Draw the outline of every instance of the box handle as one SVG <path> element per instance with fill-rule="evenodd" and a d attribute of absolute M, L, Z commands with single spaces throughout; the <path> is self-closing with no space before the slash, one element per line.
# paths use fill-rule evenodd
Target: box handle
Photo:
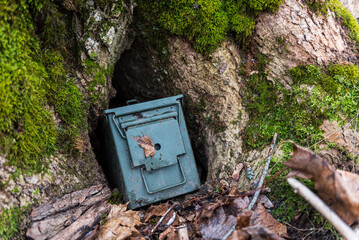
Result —
<path fill-rule="evenodd" d="M 180 162 L 179 158 L 177 156 L 178 164 L 181 172 L 182 178 L 183 176 L 183 181 L 179 183 L 174 184 L 169 186 L 164 187 L 154 191 L 151 191 L 149 190 L 147 182 L 143 172 L 145 167 L 143 165 L 141 168 L 141 174 L 145 185 L 146 191 L 150 194 L 152 194 L 169 189 L 186 183 L 186 178 L 181 165 Z"/>
<path fill-rule="evenodd" d="M 131 100 L 127 100 L 126 103 L 128 105 L 140 103 L 137 99 L 133 99 Z"/>

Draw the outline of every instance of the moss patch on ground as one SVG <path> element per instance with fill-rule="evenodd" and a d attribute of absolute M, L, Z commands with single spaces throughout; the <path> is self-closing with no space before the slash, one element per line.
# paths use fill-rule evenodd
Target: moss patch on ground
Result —
<path fill-rule="evenodd" d="M 176 0 L 158 1 L 138 0 L 140 12 L 150 21 L 156 22 L 164 29 L 175 35 L 183 36 L 193 41 L 194 47 L 198 52 L 209 53 L 213 51 L 218 47 L 228 34 L 235 35 L 237 39 L 242 42 L 253 33 L 255 25 L 255 19 L 261 12 L 266 11 L 274 12 L 279 8 L 283 0 L 272 0 L 268 1 L 252 0 L 248 1 L 240 0 L 202 0 L 198 1 L 194 0 Z"/>

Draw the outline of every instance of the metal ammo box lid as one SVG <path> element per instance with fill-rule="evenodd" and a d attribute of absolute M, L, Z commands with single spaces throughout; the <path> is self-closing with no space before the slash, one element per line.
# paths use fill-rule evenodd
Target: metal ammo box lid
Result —
<path fill-rule="evenodd" d="M 200 184 L 197 170 L 189 138 L 181 105 L 182 95 L 175 96 L 106 110 L 104 111 L 106 117 L 103 123 L 103 133 L 105 137 L 107 163 L 110 168 L 110 176 L 114 181 L 114 185 L 119 188 L 123 195 L 125 202 L 129 201 L 129 207 L 133 209 L 199 189 Z M 143 136 L 147 136 L 152 140 L 155 151 L 154 155 L 147 157 L 146 158 L 144 148 L 140 146 L 138 139 Z"/>

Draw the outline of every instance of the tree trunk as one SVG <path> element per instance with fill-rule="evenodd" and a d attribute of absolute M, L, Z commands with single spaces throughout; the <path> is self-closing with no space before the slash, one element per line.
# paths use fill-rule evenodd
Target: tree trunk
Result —
<path fill-rule="evenodd" d="M 239 68 L 244 65 L 249 66 L 258 64 L 256 55 L 259 51 L 270 61 L 265 68 L 270 81 L 278 80 L 286 88 L 290 88 L 292 81 L 288 74 L 288 70 L 301 64 L 314 64 L 325 65 L 333 62 L 356 62 L 355 44 L 348 36 L 348 30 L 341 25 L 331 12 L 326 16 L 312 12 L 302 1 L 286 0 L 278 11 L 274 13 L 264 13 L 258 17 L 253 40 L 247 45 L 251 48 L 241 52 L 235 40 L 228 39 L 216 50 L 207 57 L 195 51 L 189 42 L 180 37 L 169 37 L 166 44 L 159 42 L 157 48 L 166 49 L 160 52 L 151 47 L 147 39 L 149 35 L 140 29 L 130 50 L 125 52 L 116 66 L 114 81 L 119 92 L 125 97 L 131 98 L 138 97 L 144 100 L 168 96 L 172 94 L 183 93 L 185 97 L 185 115 L 197 160 L 202 163 L 204 172 L 208 172 L 207 180 L 214 184 L 218 184 L 220 180 L 229 182 L 236 165 L 240 162 L 244 162 L 254 170 L 254 179 L 261 174 L 263 162 L 269 146 L 256 150 L 247 151 L 244 145 L 243 132 L 249 119 L 249 115 L 243 105 L 245 90 L 244 78 L 239 74 Z M 246 187 L 251 182 L 243 172 L 240 183 Z M 257 72 L 249 69 L 249 76 Z"/>

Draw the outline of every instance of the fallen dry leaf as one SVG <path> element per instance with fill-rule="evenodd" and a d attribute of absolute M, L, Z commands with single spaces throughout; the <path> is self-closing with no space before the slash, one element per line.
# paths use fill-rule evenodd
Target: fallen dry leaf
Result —
<path fill-rule="evenodd" d="M 263 204 L 265 208 L 268 208 L 269 209 L 274 207 L 273 203 L 272 203 L 268 197 L 262 194 L 260 195 L 259 196 L 258 202 Z"/>
<path fill-rule="evenodd" d="M 252 210 L 252 215 L 250 221 L 250 225 L 253 226 L 259 225 L 264 227 L 266 228 L 275 234 L 280 236 L 287 233 L 287 231 L 286 226 L 280 223 L 276 220 L 273 217 L 264 207 L 262 204 L 258 203 L 257 207 L 253 212 Z"/>
<path fill-rule="evenodd" d="M 239 197 L 235 199 L 232 203 L 233 206 L 234 204 L 237 208 L 238 209 L 246 209 L 248 206 L 250 202 L 249 198 L 247 197 L 249 196 L 244 196 L 246 197 Z"/>
<path fill-rule="evenodd" d="M 292 158 L 285 162 L 284 164 L 292 169 L 289 175 L 292 176 L 296 176 L 309 179 L 315 182 L 315 188 L 318 192 L 318 194 L 326 203 L 331 204 L 334 211 L 346 222 L 350 225 L 357 219 L 359 218 L 359 175 L 348 172 L 337 170 L 324 159 L 314 154 L 311 150 L 293 145 L 293 150 L 294 150 Z"/>
<path fill-rule="evenodd" d="M 250 227 L 244 228 L 240 230 L 235 230 L 228 239 L 229 240 L 254 240 L 252 239 L 259 240 L 282 240 L 284 239 L 276 235 L 266 228 L 262 226 L 252 226 Z"/>
<path fill-rule="evenodd" d="M 154 156 L 156 152 L 154 147 L 152 139 L 143 133 L 142 132 L 143 136 L 141 137 L 132 137 L 138 144 L 140 146 L 144 149 L 144 153 L 146 158 L 148 157 L 152 157 Z"/>
<path fill-rule="evenodd" d="M 169 203 L 167 201 L 166 203 L 158 205 L 154 205 L 149 208 L 148 209 L 145 214 L 145 218 L 144 222 L 148 222 L 149 219 L 154 216 L 158 217 L 162 217 L 167 211 L 170 207 Z"/>
<path fill-rule="evenodd" d="M 106 223 L 101 227 L 96 239 L 103 240 L 121 240 L 126 239 L 130 237 L 135 237 L 139 239 L 144 239 L 139 232 L 135 227 L 141 224 L 140 218 L 138 212 L 130 210 L 126 211 L 127 204 L 122 204 L 118 205 L 111 205 L 111 210 Z"/>
<path fill-rule="evenodd" d="M 198 223 L 197 228 L 205 239 L 222 239 L 230 230 L 237 222 L 237 218 L 232 215 L 226 215 L 226 214 L 222 206 L 220 206 L 215 209 L 211 217 L 205 217 L 201 219 Z"/>
<path fill-rule="evenodd" d="M 237 214 L 237 222 L 236 229 L 241 229 L 250 225 L 250 221 L 252 213 L 252 211 L 245 209 L 241 209 Z"/>
<path fill-rule="evenodd" d="M 171 226 L 169 227 L 163 232 L 159 235 L 159 240 L 165 240 L 163 239 L 171 240 L 175 240 L 179 239 L 178 233 L 177 233 L 175 228 Z"/>

